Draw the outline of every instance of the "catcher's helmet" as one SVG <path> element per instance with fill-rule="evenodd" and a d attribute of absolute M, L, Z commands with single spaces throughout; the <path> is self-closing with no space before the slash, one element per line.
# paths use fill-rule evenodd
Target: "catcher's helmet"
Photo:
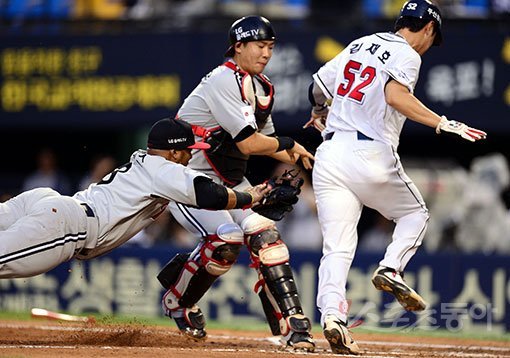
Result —
<path fill-rule="evenodd" d="M 438 7 L 428 0 L 409 0 L 404 4 L 402 8 L 399 16 L 397 22 L 404 16 L 411 17 L 423 19 L 429 21 L 434 21 L 436 25 L 435 27 L 436 35 L 433 44 L 436 46 L 441 44 L 443 40 L 441 31 L 442 19 L 441 13 Z"/>
<path fill-rule="evenodd" d="M 237 20 L 232 24 L 228 34 L 230 46 L 226 52 L 224 57 L 232 57 L 234 54 L 234 47 L 235 43 L 240 42 L 260 41 L 267 40 L 274 41 L 276 38 L 274 30 L 270 22 L 265 18 L 261 16 L 246 16 Z"/>

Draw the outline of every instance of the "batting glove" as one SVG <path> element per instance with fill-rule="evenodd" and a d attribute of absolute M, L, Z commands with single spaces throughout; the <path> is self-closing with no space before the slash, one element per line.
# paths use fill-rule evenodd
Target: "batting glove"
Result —
<path fill-rule="evenodd" d="M 439 134 L 443 131 L 456 134 L 469 141 L 474 142 L 478 140 L 485 139 L 487 135 L 487 133 L 478 129 L 472 128 L 461 122 L 453 120 L 449 120 L 444 116 L 442 116 L 441 119 L 436 128 L 436 133 Z"/>

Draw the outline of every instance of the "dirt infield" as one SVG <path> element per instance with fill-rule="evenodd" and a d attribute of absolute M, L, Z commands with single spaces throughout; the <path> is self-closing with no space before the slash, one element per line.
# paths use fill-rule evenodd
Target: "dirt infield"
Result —
<path fill-rule="evenodd" d="M 235 357 L 239 358 L 252 357 L 293 357 L 305 355 L 310 356 L 341 356 L 332 354 L 325 340 L 320 332 L 314 332 L 318 347 L 316 353 L 294 353 L 280 350 L 276 339 L 270 338 L 266 332 L 210 330 L 208 340 L 200 343 L 192 342 L 179 335 L 174 327 L 149 326 L 143 325 L 76 324 L 48 321 L 36 320 L 32 321 L 0 321 L 0 357 L 109 357 L 113 356 L 132 357 Z M 362 350 L 364 357 L 490 357 L 510 357 L 510 343 L 501 341 L 484 341 L 463 339 L 429 338 L 370 333 L 353 333 Z"/>

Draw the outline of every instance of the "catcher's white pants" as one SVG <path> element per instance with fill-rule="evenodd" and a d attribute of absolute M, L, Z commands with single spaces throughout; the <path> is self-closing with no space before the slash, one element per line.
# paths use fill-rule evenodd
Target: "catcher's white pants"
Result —
<path fill-rule="evenodd" d="M 357 225 L 364 205 L 376 210 L 388 219 L 396 222 L 391 244 L 387 247 L 385 257 L 379 264 L 402 272 L 421 243 L 429 219 L 428 211 L 421 195 L 409 177 L 405 174 L 396 150 L 389 145 L 373 140 L 359 139 L 355 132 L 336 132 L 331 140 L 325 141 L 317 148 L 313 173 L 313 184 L 323 238 L 323 255 L 320 262 L 317 305 L 322 314 L 321 323 L 323 324 L 325 316 L 331 314 L 342 320 L 347 321 L 346 285 L 348 272 L 354 257 L 357 244 Z"/>

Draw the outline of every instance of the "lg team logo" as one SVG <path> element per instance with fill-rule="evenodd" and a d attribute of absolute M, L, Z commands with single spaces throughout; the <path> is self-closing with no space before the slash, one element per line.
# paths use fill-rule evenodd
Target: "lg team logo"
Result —
<path fill-rule="evenodd" d="M 234 32 L 236 35 L 236 40 L 239 41 L 240 41 L 245 38 L 254 37 L 258 35 L 260 30 L 258 29 L 254 29 L 246 31 L 243 32 L 242 26 L 234 30 Z"/>

